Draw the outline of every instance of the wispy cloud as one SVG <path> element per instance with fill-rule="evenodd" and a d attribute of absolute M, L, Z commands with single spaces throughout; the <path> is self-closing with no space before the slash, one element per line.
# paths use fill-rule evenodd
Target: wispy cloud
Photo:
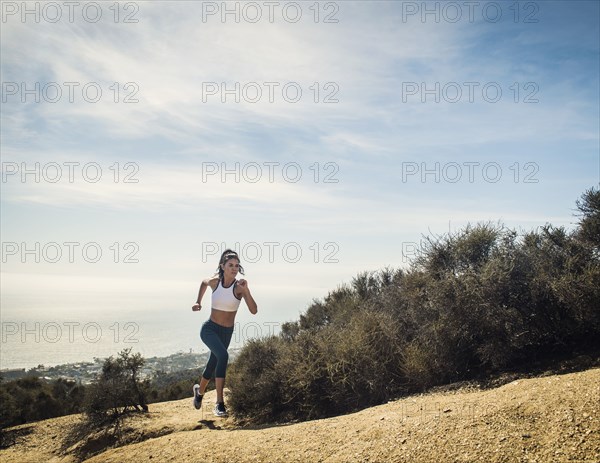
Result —
<path fill-rule="evenodd" d="M 201 2 L 139 2 L 138 23 L 36 22 L 9 21 L 2 24 L 2 81 L 28 84 L 58 82 L 65 93 L 59 102 L 22 103 L 19 95 L 7 96 L 1 110 L 3 163 L 28 164 L 57 162 L 99 163 L 105 172 L 100 182 L 20 182 L 18 174 L 2 183 L 2 231 L 12 240 L 50 236 L 93 236 L 102 232 L 137 239 L 152 259 L 128 271 L 158 287 L 163 270 L 183 279 L 196 263 L 198 249 L 204 241 L 284 240 L 337 241 L 346 260 L 336 266 L 256 267 L 264 292 L 302 287 L 306 294 L 350 278 L 357 270 L 400 260 L 401 242 L 418 241 L 424 232 L 439 232 L 471 222 L 503 220 L 510 226 L 532 227 L 546 222 L 569 225 L 576 196 L 598 180 L 598 2 L 539 2 L 539 23 L 514 22 L 508 10 L 502 21 L 421 21 L 420 16 L 403 22 L 401 2 L 339 2 L 338 23 L 240 22 L 201 21 Z M 282 165 L 295 161 L 304 169 L 301 182 L 283 181 L 280 169 L 271 183 L 264 168 L 261 182 L 201 177 L 206 162 L 227 168 L 275 161 Z M 430 170 L 437 164 L 497 162 L 504 171 L 500 182 L 487 181 L 478 169 L 475 182 L 469 182 L 467 171 L 457 184 L 433 174 L 402 177 L 407 164 Z M 257 103 L 203 93 L 208 82 L 232 88 L 255 82 L 264 95 Z M 138 166 L 137 183 L 113 182 L 111 166 L 131 162 Z M 104 93 L 96 104 L 83 100 L 80 89 L 87 83 L 97 83 Z M 463 95 L 454 103 L 430 90 L 455 82 Z M 284 100 L 280 89 L 287 83 L 298 83 L 304 93 L 296 104 Z M 481 95 L 486 82 L 500 86 L 503 96 L 493 104 Z M 16 293 L 25 292 L 33 278 L 4 281 Z M 536 183 L 523 183 L 526 162 L 537 164 Z M 335 166 L 337 183 L 323 183 L 327 162 Z M 65 82 L 79 82 L 73 102 L 68 101 Z M 111 269 L 84 267 L 91 279 Z M 276 82 L 274 101 L 270 103 L 268 82 Z M 103 280 L 106 287 L 123 289 L 118 281 Z M 406 93 L 406 83 L 418 85 L 417 94 Z M 475 82 L 473 103 L 466 82 Z M 52 269 L 67 287 L 68 276 L 58 274 L 58 267 Z M 37 226 L 38 215 L 48 218 L 42 227 Z M 323 103 L 327 96 L 337 99 L 338 103 Z M 537 103 L 523 102 L 527 96 L 539 99 Z M 83 268 L 73 264 L 69 275 Z M 137 103 L 122 102 L 131 95 Z"/>

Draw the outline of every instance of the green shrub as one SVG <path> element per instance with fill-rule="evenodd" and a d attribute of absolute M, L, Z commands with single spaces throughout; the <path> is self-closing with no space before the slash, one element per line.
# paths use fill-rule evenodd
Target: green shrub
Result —
<path fill-rule="evenodd" d="M 82 408 L 84 387 L 72 381 L 62 379 L 47 381 L 34 376 L 29 376 L 15 380 L 0 383 L 0 396 L 1 400 L 0 415 L 0 429 L 39 420 L 80 412 Z"/>
<path fill-rule="evenodd" d="M 332 291 L 321 301 L 314 300 L 296 322 L 285 323 L 279 336 L 253 341 L 245 346 L 232 368 L 230 379 L 232 409 L 236 415 L 257 422 L 318 418 L 346 412 L 385 401 L 394 396 L 454 381 L 483 376 L 543 359 L 559 358 L 582 349 L 600 349 L 600 193 L 592 188 L 577 203 L 581 218 L 577 228 L 572 232 L 549 224 L 521 235 L 498 224 L 489 223 L 470 225 L 457 233 L 427 238 L 426 245 L 407 271 L 386 269 L 358 274 L 351 282 Z"/>
<path fill-rule="evenodd" d="M 595 252 L 595 257 L 600 258 L 599 251 L 600 253 L 600 190 L 592 188 L 583 193 L 581 199 L 577 200 L 576 205 L 580 215 L 579 228 L 577 232 L 577 236 L 592 247 Z"/>
<path fill-rule="evenodd" d="M 258 422 L 279 415 L 282 410 L 281 384 L 279 380 L 277 365 L 282 349 L 283 342 L 278 337 L 270 337 L 262 340 L 250 340 L 229 369 L 227 383 L 231 393 L 229 403 L 232 410 L 240 417 L 254 417 Z"/>
<path fill-rule="evenodd" d="M 145 361 L 139 353 L 131 355 L 131 348 L 122 350 L 116 359 L 111 356 L 104 362 L 101 373 L 98 379 L 88 387 L 86 396 L 85 411 L 90 422 L 99 425 L 116 421 L 130 410 L 148 411 L 143 384 L 138 379 L 139 371 Z"/>

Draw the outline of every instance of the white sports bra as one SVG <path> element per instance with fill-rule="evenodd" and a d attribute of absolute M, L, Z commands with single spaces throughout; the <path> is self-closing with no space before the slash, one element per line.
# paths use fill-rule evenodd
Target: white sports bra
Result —
<path fill-rule="evenodd" d="M 236 279 L 229 287 L 224 287 L 222 284 L 222 280 L 219 280 L 217 287 L 212 294 L 212 308 L 215 309 L 230 312 L 235 312 L 238 310 L 241 300 L 235 296 L 234 291 L 237 281 Z"/>

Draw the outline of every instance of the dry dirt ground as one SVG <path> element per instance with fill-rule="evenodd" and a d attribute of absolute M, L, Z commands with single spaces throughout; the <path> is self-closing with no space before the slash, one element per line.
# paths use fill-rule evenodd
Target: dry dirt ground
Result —
<path fill-rule="evenodd" d="M 75 433 L 79 415 L 67 416 L 12 428 L 17 442 L 11 447 L 0 451 L 1 462 L 115 462 L 354 462 L 434 462 L 600 462 L 600 369 L 596 368 L 581 372 L 516 380 L 495 389 L 478 390 L 474 387 L 412 396 L 339 417 L 292 424 L 239 428 L 232 418 L 216 418 L 211 414 L 215 391 L 207 393 L 202 411 L 194 410 L 190 399 L 150 405 L 149 413 L 130 418 L 124 425 L 122 442 L 116 443 L 101 435 L 83 438 Z"/>

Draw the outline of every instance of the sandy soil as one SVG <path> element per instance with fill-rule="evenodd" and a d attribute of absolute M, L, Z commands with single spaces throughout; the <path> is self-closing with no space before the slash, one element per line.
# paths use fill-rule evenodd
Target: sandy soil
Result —
<path fill-rule="evenodd" d="M 482 390 L 470 388 L 412 396 L 343 416 L 294 424 L 240 428 L 232 418 L 217 418 L 212 415 L 214 392 L 207 394 L 202 411 L 194 410 L 190 399 L 150 405 L 149 414 L 133 417 L 126 422 L 120 447 L 111 448 L 115 443 L 99 435 L 82 439 L 72 434 L 80 417 L 76 415 L 58 418 L 12 428 L 12 432 L 21 433 L 15 445 L 0 452 L 2 462 L 77 462 L 96 452 L 89 462 L 269 462 L 486 462 L 600 462 L 600 369 L 596 368 L 582 372 L 517 380 L 494 389 Z"/>

